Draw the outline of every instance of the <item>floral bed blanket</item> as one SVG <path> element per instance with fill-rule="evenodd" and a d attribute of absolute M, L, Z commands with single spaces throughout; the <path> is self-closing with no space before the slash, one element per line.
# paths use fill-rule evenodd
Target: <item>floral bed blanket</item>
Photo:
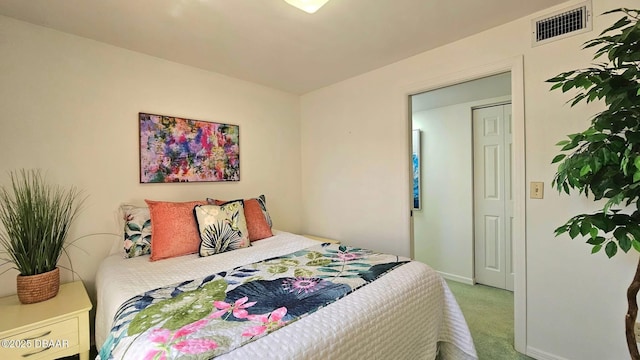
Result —
<path fill-rule="evenodd" d="M 334 244 L 321 244 L 286 255 L 235 268 L 231 270 L 145 292 L 126 301 L 116 313 L 112 329 L 100 352 L 99 359 L 209 359 L 228 352 L 291 323 L 343 297 L 397 267 L 410 261 L 393 255 L 382 254 L 363 249 Z"/>

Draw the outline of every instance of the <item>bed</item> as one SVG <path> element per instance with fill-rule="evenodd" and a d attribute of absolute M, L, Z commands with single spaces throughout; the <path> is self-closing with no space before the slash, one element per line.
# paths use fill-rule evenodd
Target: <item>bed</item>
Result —
<path fill-rule="evenodd" d="M 423 263 L 398 257 L 398 265 L 381 273 L 379 277 L 336 301 L 323 306 L 278 329 L 225 353 L 216 354 L 216 359 L 443 359 L 465 360 L 477 358 L 469 330 L 458 305 L 443 279 L 433 270 Z M 274 236 L 255 242 L 249 247 L 205 257 L 194 254 L 150 262 L 148 255 L 123 260 L 122 255 L 112 255 L 101 262 L 96 279 L 97 295 L 97 308 L 95 328 L 96 344 L 99 350 L 106 344 L 99 356 L 103 360 L 122 358 L 122 352 L 105 352 L 106 347 L 113 347 L 113 337 L 109 332 L 123 325 L 114 318 L 127 312 L 126 304 L 133 308 L 131 300 L 146 292 L 172 284 L 185 283 L 192 279 L 207 277 L 211 274 L 226 274 L 233 268 L 245 269 L 252 264 L 294 253 L 313 254 L 319 246 L 336 253 L 339 245 L 321 244 L 317 241 L 287 232 L 274 231 Z M 127 345 L 126 358 L 136 359 L 153 358 L 147 350 L 141 350 L 133 341 Z M 203 358 L 192 355 L 184 357 L 190 359 Z M 250 303 L 244 303 L 251 313 Z M 217 305 L 213 310 L 224 311 Z M 160 353 L 156 353 L 156 358 L 162 358 Z M 120 309 L 125 303 L 125 310 Z"/>

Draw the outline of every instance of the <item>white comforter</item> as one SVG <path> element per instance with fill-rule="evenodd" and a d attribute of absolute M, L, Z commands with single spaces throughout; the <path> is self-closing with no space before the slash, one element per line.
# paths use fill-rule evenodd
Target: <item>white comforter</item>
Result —
<path fill-rule="evenodd" d="M 229 353 L 222 355 L 218 359 L 434 359 L 439 352 L 439 359 L 477 359 L 470 333 L 459 307 L 443 279 L 427 265 L 415 261 L 399 267 L 370 284 L 310 315 Z M 114 316 L 121 303 L 140 293 L 163 286 L 231 269 L 235 267 L 286 254 L 311 246 L 318 245 L 316 241 L 286 232 L 278 232 L 274 237 L 252 243 L 251 247 L 202 258 L 192 255 L 152 262 L 145 256 L 124 260 L 121 255 L 114 255 L 104 260 L 99 269 L 96 280 L 97 290 L 96 345 L 100 348 L 108 336 Z"/>

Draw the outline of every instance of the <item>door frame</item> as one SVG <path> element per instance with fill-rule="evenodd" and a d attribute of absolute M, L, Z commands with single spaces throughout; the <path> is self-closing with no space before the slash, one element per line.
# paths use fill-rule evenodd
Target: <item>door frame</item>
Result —
<path fill-rule="evenodd" d="M 513 120 L 513 151 L 512 168 L 514 200 L 514 215 L 513 244 L 515 276 L 514 283 L 514 330 L 515 334 L 514 345 L 517 351 L 526 354 L 527 340 L 526 262 L 526 172 L 525 137 L 524 86 L 524 75 L 523 54 L 493 63 L 449 73 L 438 77 L 425 79 L 405 87 L 402 91 L 402 106 L 405 121 L 407 144 L 406 155 L 409 160 L 411 153 L 411 135 L 412 125 L 411 96 L 421 93 L 485 77 L 507 72 L 511 72 L 511 89 Z M 409 217 L 410 249 L 411 257 L 414 258 L 413 218 Z M 407 169 L 410 175 L 412 171 L 410 164 Z M 412 192 L 407 191 L 405 196 L 410 197 Z M 412 175 L 407 177 L 412 182 Z M 410 182 L 407 189 L 412 189 Z"/>

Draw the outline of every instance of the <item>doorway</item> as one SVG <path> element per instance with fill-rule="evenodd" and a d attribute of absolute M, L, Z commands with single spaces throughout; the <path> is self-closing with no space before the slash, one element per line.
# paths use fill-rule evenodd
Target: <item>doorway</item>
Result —
<path fill-rule="evenodd" d="M 514 311 L 515 349 L 522 353 L 526 353 L 527 343 L 526 321 L 527 306 L 526 295 L 526 258 L 525 203 L 526 195 L 525 172 L 525 132 L 524 109 L 524 77 L 523 56 L 518 56 L 493 63 L 466 69 L 457 69 L 434 78 L 427 78 L 406 86 L 402 94 L 403 107 L 406 112 L 405 118 L 411 120 L 412 104 L 407 102 L 414 95 L 508 72 L 511 76 L 511 88 L 513 112 L 513 157 L 512 170 L 514 221 L 512 229 L 513 235 L 513 266 L 515 270 L 514 281 Z M 426 213 L 424 208 L 414 212 L 408 224 L 412 243 L 411 256 L 419 260 L 420 244 L 420 240 L 414 231 L 418 215 Z M 473 244 L 468 244 L 463 251 L 468 251 L 464 254 L 451 248 L 426 247 L 426 251 L 440 255 L 473 257 Z M 450 156 L 451 161 L 434 170 L 446 173 L 454 169 L 471 169 L 471 165 L 465 167 L 458 162 L 457 153 Z M 440 271 L 445 277 L 464 282 L 474 282 L 472 259 L 464 263 L 472 267 L 467 269 L 469 275 L 456 278 Z M 447 226 L 433 231 L 429 236 L 438 235 L 438 231 L 450 232 L 459 228 L 456 218 L 460 213 L 459 210 Z M 408 164 L 407 203 L 412 204 L 409 190 L 412 186 L 411 169 L 408 155 L 407 160 Z M 422 132 L 422 151 L 429 151 L 431 147 L 429 133 Z M 411 154 L 411 122 L 407 131 L 407 154 Z M 469 205 L 472 209 L 473 200 L 456 202 L 462 205 L 461 211 L 467 211 Z M 433 171 L 426 159 L 422 159 L 422 172 Z M 426 195 L 428 183 L 422 182 L 422 190 Z M 435 199 L 424 199 L 423 206 Z M 472 136 L 468 135 L 467 143 L 472 144 Z M 449 197 L 449 203 L 455 202 L 456 197 Z M 447 210 L 455 207 L 448 205 Z M 467 154 L 473 154 L 470 149 Z M 468 204 L 466 208 L 463 204 Z"/>
<path fill-rule="evenodd" d="M 476 283 L 474 264 L 474 194 L 474 170 L 473 109 L 485 107 L 491 104 L 505 103 L 511 100 L 511 77 L 509 72 L 500 74 L 413 95 L 411 99 L 412 113 L 412 130 L 418 130 L 421 136 L 420 157 L 419 193 L 421 208 L 413 211 L 414 257 L 439 271 L 445 278 L 469 284 Z"/>

